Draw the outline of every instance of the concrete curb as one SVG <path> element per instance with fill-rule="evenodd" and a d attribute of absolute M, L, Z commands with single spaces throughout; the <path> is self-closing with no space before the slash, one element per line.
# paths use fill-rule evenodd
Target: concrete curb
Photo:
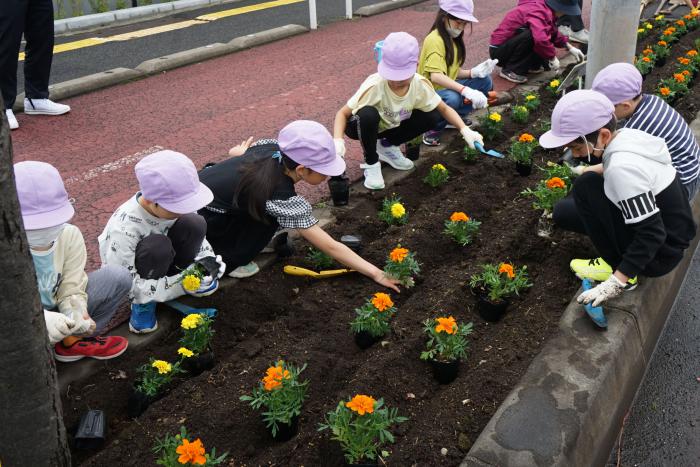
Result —
<path fill-rule="evenodd" d="M 358 8 L 354 13 L 354 15 L 366 17 L 405 7 L 424 2 L 426 0 L 390 0 Z"/>
<path fill-rule="evenodd" d="M 552 338 L 534 360 L 523 377 L 501 405 L 473 445 L 460 467 L 509 466 L 597 466 L 605 464 L 639 385 L 700 240 L 697 235 L 678 267 L 666 276 L 644 280 L 635 292 L 624 294 L 605 307 L 609 325 L 607 332 L 597 330 L 578 304 L 573 299 L 560 320 L 558 334 Z M 692 205 L 695 221 L 700 222 L 700 198 L 696 198 Z M 700 117 L 691 126 L 697 136 L 700 132 Z"/>

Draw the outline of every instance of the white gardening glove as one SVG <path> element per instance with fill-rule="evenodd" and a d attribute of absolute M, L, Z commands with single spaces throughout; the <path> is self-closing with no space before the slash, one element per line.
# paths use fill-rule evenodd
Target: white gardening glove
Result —
<path fill-rule="evenodd" d="M 573 55 L 577 62 L 579 63 L 585 60 L 585 54 L 578 48 L 573 46 L 569 43 L 567 43 L 567 48 L 570 54 Z"/>
<path fill-rule="evenodd" d="M 579 295 L 577 299 L 578 303 L 587 304 L 591 302 L 593 307 L 597 307 L 604 301 L 615 297 L 622 293 L 625 287 L 623 283 L 612 274 L 611 274 L 609 278 L 595 287 Z"/>
<path fill-rule="evenodd" d="M 484 78 L 491 75 L 493 71 L 498 63 L 498 59 L 489 59 L 474 67 L 470 70 L 471 78 Z"/>
<path fill-rule="evenodd" d="M 582 175 L 584 173 L 585 167 L 584 165 L 577 165 L 579 166 L 570 167 L 572 173 L 578 176 Z"/>
<path fill-rule="evenodd" d="M 346 151 L 344 140 L 341 138 L 335 138 L 333 141 L 335 146 L 336 154 L 340 157 L 344 159 Z"/>
<path fill-rule="evenodd" d="M 217 275 L 217 279 L 222 277 L 224 275 L 226 268 L 226 263 L 225 263 L 220 255 L 217 255 L 215 258 L 219 266 L 219 269 Z"/>
<path fill-rule="evenodd" d="M 63 340 L 65 338 L 73 334 L 73 329 L 75 326 L 76 322 L 59 312 L 52 312 L 44 309 L 44 314 L 47 331 L 50 342 L 52 345 Z"/>
<path fill-rule="evenodd" d="M 459 131 L 463 137 L 465 141 L 471 149 L 475 149 L 474 143 L 479 142 L 483 147 L 483 136 L 479 133 L 466 126 Z"/>
<path fill-rule="evenodd" d="M 550 70 L 554 72 L 558 72 L 560 68 L 560 64 L 559 60 L 556 56 L 549 60 L 549 64 Z"/>
<path fill-rule="evenodd" d="M 461 91 L 461 95 L 465 98 L 470 100 L 474 109 L 479 109 L 487 107 L 488 103 L 487 97 L 481 92 L 465 86 Z"/>

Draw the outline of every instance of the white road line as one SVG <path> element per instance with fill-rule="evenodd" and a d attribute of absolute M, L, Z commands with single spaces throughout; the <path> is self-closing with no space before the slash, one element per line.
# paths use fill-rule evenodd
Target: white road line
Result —
<path fill-rule="evenodd" d="M 64 184 L 67 185 L 78 182 L 83 182 L 91 180 L 101 175 L 109 173 L 122 168 L 126 166 L 134 164 L 143 158 L 148 155 L 164 149 L 162 146 L 153 146 L 149 148 L 131 155 L 127 156 L 121 158 L 92 169 L 80 175 L 71 177 L 64 180 Z"/>

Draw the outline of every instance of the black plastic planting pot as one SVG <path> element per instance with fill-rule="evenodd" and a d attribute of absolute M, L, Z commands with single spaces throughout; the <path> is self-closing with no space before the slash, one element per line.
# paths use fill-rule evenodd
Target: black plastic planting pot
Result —
<path fill-rule="evenodd" d="M 132 388 L 132 392 L 129 395 L 127 407 L 127 415 L 131 418 L 135 418 L 141 415 L 148 407 L 148 406 L 162 397 L 162 392 L 153 396 L 148 395 L 139 391 L 135 388 Z"/>
<path fill-rule="evenodd" d="M 667 57 L 663 57 L 665 58 L 657 58 L 655 62 L 655 66 L 658 67 L 662 67 L 666 64 L 667 60 Z"/>
<path fill-rule="evenodd" d="M 211 349 L 198 355 L 191 357 L 182 359 L 182 368 L 188 372 L 192 376 L 196 376 L 205 371 L 211 370 L 215 366 L 216 360 L 215 355 Z"/>
<path fill-rule="evenodd" d="M 349 178 L 344 174 L 338 176 L 332 177 L 328 180 L 328 184 L 334 206 L 343 206 L 348 204 L 349 200 Z"/>
<path fill-rule="evenodd" d="M 477 293 L 477 310 L 480 316 L 485 320 L 489 322 L 498 322 L 506 312 L 509 305 L 509 302 L 506 298 L 498 302 L 492 302 L 485 293 Z"/>
<path fill-rule="evenodd" d="M 75 435 L 75 449 L 92 450 L 101 448 L 104 444 L 106 437 L 106 430 L 107 424 L 105 415 L 102 410 L 90 410 L 81 416 L 78 428 Z"/>
<path fill-rule="evenodd" d="M 458 374 L 460 361 L 459 359 L 446 362 L 435 360 L 430 360 L 434 378 L 441 384 L 448 384 L 455 380 Z"/>
<path fill-rule="evenodd" d="M 366 331 L 360 331 L 354 335 L 355 342 L 358 347 L 363 350 L 368 348 L 381 339 L 384 335 L 378 336 L 374 336 Z"/>
<path fill-rule="evenodd" d="M 519 175 L 524 176 L 528 176 L 531 174 L 532 170 L 532 163 L 528 164 L 524 164 L 517 162 L 516 161 L 515 166 L 516 170 Z"/>
<path fill-rule="evenodd" d="M 289 440 L 295 436 L 298 432 L 299 417 L 295 415 L 291 420 L 289 424 L 277 424 L 277 430 L 276 434 L 271 437 L 278 442 L 284 442 Z"/>

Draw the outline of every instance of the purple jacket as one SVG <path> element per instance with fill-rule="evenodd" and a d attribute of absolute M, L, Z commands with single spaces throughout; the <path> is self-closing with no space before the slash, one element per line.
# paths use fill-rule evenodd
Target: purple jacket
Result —
<path fill-rule="evenodd" d="M 563 48 L 569 40 L 559 32 L 556 23 L 556 18 L 553 11 L 545 4 L 545 0 L 519 0 L 517 6 L 508 12 L 502 21 L 492 34 L 490 44 L 496 46 L 500 46 L 517 34 L 517 30 L 522 27 L 529 27 L 532 32 L 534 43 L 533 51 L 543 58 L 549 60 L 556 56 L 555 46 Z"/>

